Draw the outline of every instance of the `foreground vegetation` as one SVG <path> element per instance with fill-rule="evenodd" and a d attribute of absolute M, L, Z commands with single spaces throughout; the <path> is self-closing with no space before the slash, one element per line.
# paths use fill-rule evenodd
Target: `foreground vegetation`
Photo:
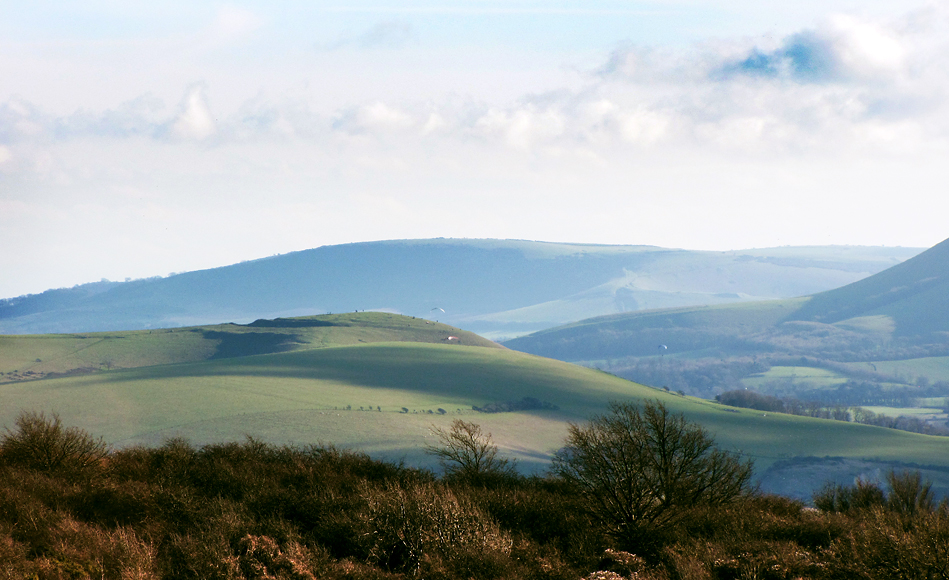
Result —
<path fill-rule="evenodd" d="M 328 447 L 275 447 L 252 440 L 196 448 L 181 440 L 171 440 L 158 447 L 113 451 L 83 431 L 62 427 L 57 418 L 25 413 L 0 441 L 0 578 L 68 579 L 131 578 L 207 579 L 424 578 L 664 579 L 799 578 L 949 578 L 949 508 L 936 505 L 926 484 L 908 475 L 893 476 L 888 494 L 870 484 L 826 488 L 817 499 L 818 511 L 781 497 L 760 495 L 747 489 L 747 471 L 730 456 L 716 451 L 701 430 L 658 405 L 646 406 L 642 415 L 633 407 L 613 406 L 613 413 L 574 430 L 559 460 L 559 475 L 525 478 L 494 456 L 490 436 L 460 420 L 439 434 L 447 469 L 443 476 Z M 605 489 L 588 475 L 614 475 L 625 466 L 649 474 L 648 458 L 663 449 L 658 441 L 689 443 L 673 478 L 647 479 L 668 487 L 661 497 L 670 498 L 663 518 L 649 520 L 647 536 L 636 520 L 617 519 L 597 509 L 597 495 Z M 653 435 L 653 447 L 598 467 L 593 441 L 644 441 L 636 435 Z M 638 487 L 627 498 L 660 498 L 655 488 Z M 705 489 L 710 481 L 717 493 L 697 493 L 691 483 Z"/>

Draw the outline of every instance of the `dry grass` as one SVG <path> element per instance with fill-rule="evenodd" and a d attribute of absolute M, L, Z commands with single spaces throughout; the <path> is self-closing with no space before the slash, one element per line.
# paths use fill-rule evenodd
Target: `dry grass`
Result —
<path fill-rule="evenodd" d="M 911 474 L 894 476 L 883 500 L 866 507 L 818 511 L 781 497 L 746 495 L 726 505 L 706 505 L 683 510 L 674 528 L 649 544 L 659 555 L 649 558 L 635 545 L 620 552 L 603 529 L 585 515 L 579 497 L 566 481 L 553 478 L 498 477 L 475 480 L 446 478 L 330 448 L 278 448 L 254 441 L 196 448 L 178 439 L 159 447 L 129 449 L 109 454 L 107 465 L 81 474 L 12 460 L 0 444 L 0 579 L 65 580 L 202 580 L 445 579 L 643 580 L 820 579 L 949 578 L 949 508 L 933 504 L 926 485 Z"/>

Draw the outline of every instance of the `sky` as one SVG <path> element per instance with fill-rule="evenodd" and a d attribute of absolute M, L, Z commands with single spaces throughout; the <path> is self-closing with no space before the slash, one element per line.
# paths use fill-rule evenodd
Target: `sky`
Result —
<path fill-rule="evenodd" d="M 0 298 L 95 281 L 133 279 L 213 267 L 331 244 L 408 238 L 504 238 L 717 250 L 827 244 L 929 247 L 949 236 L 949 2 L 697 0 L 483 0 L 218 2 L 109 0 L 0 2 Z"/>

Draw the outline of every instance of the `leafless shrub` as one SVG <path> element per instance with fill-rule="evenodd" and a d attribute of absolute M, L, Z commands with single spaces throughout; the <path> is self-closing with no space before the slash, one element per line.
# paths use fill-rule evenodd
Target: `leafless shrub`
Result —
<path fill-rule="evenodd" d="M 494 444 L 491 433 L 484 433 L 481 427 L 474 423 L 456 419 L 448 430 L 433 427 L 432 431 L 438 440 L 438 444 L 426 446 L 425 451 L 437 457 L 448 475 L 466 478 L 475 478 L 486 475 L 512 475 L 516 472 L 514 462 L 498 456 L 498 447 Z"/>
<path fill-rule="evenodd" d="M 15 421 L 15 430 L 8 429 L 0 438 L 0 462 L 27 467 L 47 472 L 55 472 L 82 473 L 102 464 L 108 454 L 108 448 L 101 438 L 97 439 L 77 427 L 64 428 L 58 415 L 54 413 L 50 418 L 41 412 L 22 412 Z"/>

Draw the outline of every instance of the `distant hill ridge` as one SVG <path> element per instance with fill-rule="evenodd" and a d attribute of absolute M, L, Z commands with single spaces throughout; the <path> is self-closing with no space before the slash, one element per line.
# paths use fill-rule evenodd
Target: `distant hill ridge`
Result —
<path fill-rule="evenodd" d="M 610 315 L 583 320 L 504 342 L 510 348 L 569 361 L 584 361 L 656 355 L 657 344 L 667 345 L 667 354 L 690 353 L 694 356 L 736 356 L 767 352 L 784 352 L 831 358 L 836 350 L 851 357 L 859 350 L 932 345 L 940 354 L 949 348 L 949 244 L 947 240 L 900 264 L 849 285 L 802 298 L 702 307 L 676 308 Z"/>
<path fill-rule="evenodd" d="M 437 319 L 493 338 L 514 336 L 597 315 L 662 307 L 725 303 L 811 294 L 851 283 L 914 256 L 920 250 L 911 248 L 830 247 L 793 247 L 725 252 L 688 251 L 645 246 L 574 244 L 509 240 L 436 239 L 371 242 L 322 247 L 222 267 L 124 283 L 103 282 L 0 301 L 0 334 L 107 331 L 199 325 L 358 310 L 381 310 Z"/>
<path fill-rule="evenodd" d="M 949 238 L 907 261 L 864 279 L 840 288 L 816 294 L 788 319 L 793 320 L 812 320 L 827 323 L 834 323 L 858 317 L 881 315 L 889 316 L 895 324 L 895 336 L 919 335 L 924 336 L 939 332 L 949 332 Z"/>

